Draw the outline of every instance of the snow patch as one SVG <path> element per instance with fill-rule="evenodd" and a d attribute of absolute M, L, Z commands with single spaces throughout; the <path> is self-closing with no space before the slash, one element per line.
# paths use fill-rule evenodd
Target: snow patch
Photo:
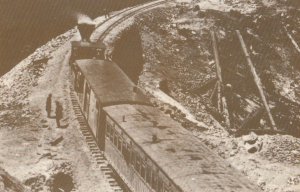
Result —
<path fill-rule="evenodd" d="M 225 4 L 223 0 L 211 0 L 207 1 L 202 1 L 196 5 L 199 5 L 200 9 L 205 9 L 203 10 L 210 9 L 211 9 L 223 11 L 230 11 L 231 7 Z"/>
<path fill-rule="evenodd" d="M 191 3 L 193 1 L 191 0 L 176 0 L 176 3 Z"/>
<path fill-rule="evenodd" d="M 184 113 L 186 115 L 186 119 L 187 119 L 192 122 L 197 124 L 197 126 L 202 127 L 208 129 L 210 128 L 204 123 L 199 121 L 198 121 L 194 115 L 187 109 L 181 104 L 166 94 L 162 91 L 158 89 L 154 89 L 150 87 L 144 87 L 144 89 L 150 93 L 156 98 L 162 101 L 171 105 L 172 106 L 174 106 Z"/>
<path fill-rule="evenodd" d="M 290 79 L 289 77 L 285 77 L 280 74 L 277 74 L 275 85 L 280 92 L 281 95 L 289 99 L 294 102 L 299 103 L 298 100 L 297 96 L 295 92 L 299 86 L 298 82 L 293 84 L 294 80 Z"/>

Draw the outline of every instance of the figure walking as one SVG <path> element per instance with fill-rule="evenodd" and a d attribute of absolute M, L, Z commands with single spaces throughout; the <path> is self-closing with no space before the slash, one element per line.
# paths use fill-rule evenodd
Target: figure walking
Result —
<path fill-rule="evenodd" d="M 62 115 L 62 113 L 63 109 L 61 105 L 57 100 L 56 103 L 56 112 L 55 110 L 56 116 L 56 123 L 58 128 L 60 128 L 60 121 L 62 118 L 63 113 Z"/>
<path fill-rule="evenodd" d="M 104 8 L 104 12 L 105 18 L 109 18 L 109 13 L 107 8 Z"/>
<path fill-rule="evenodd" d="M 52 98 L 52 94 L 49 94 L 47 98 L 46 105 L 46 110 L 48 119 L 51 115 L 51 106 Z"/>

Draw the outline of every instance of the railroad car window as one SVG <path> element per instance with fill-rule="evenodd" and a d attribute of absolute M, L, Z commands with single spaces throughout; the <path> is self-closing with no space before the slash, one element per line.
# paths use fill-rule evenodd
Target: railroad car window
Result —
<path fill-rule="evenodd" d="M 125 140 L 123 140 L 122 145 L 122 153 L 125 158 L 128 153 L 127 144 Z"/>
<path fill-rule="evenodd" d="M 151 178 L 152 170 L 150 166 L 148 165 L 147 166 L 146 177 L 146 181 L 150 186 L 151 184 Z"/>
<path fill-rule="evenodd" d="M 79 72 L 78 85 L 78 91 L 79 93 L 83 93 L 84 83 L 84 79 L 83 75 Z"/>
<path fill-rule="evenodd" d="M 80 76 L 79 77 L 79 72 L 77 73 L 76 69 L 74 72 L 74 87 L 76 92 L 79 92 L 79 80 L 78 80 Z"/>
<path fill-rule="evenodd" d="M 109 139 L 110 135 L 110 128 L 108 124 L 107 123 L 106 130 L 106 135 Z"/>
<path fill-rule="evenodd" d="M 157 190 L 157 173 L 156 175 L 153 171 L 152 173 L 152 179 L 151 186 L 156 192 Z"/>
<path fill-rule="evenodd" d="M 118 138 L 118 145 L 117 146 L 119 151 L 122 152 L 122 140 L 120 135 Z"/>
<path fill-rule="evenodd" d="M 127 142 L 123 141 L 122 152 L 123 155 L 126 162 L 129 163 L 130 161 L 130 154 L 128 146 L 129 147 L 126 143 Z"/>
<path fill-rule="evenodd" d="M 106 125 L 106 136 L 109 137 L 110 137 L 110 134 L 112 129 L 110 124 L 108 122 Z"/>
<path fill-rule="evenodd" d="M 84 104 L 84 108 L 85 112 L 89 113 L 87 112 L 89 112 L 89 108 L 90 96 L 90 88 L 88 84 L 86 83 L 85 95 Z"/>
<path fill-rule="evenodd" d="M 135 165 L 135 152 L 133 149 L 131 152 L 131 163 L 134 167 Z"/>
<path fill-rule="evenodd" d="M 128 152 L 127 156 L 128 154 L 127 158 L 129 159 L 127 159 L 129 164 L 130 162 L 131 164 L 131 154 L 132 156 L 131 148 L 131 144 L 127 144 L 127 152 Z"/>
<path fill-rule="evenodd" d="M 116 132 L 115 131 L 114 138 L 114 144 L 117 148 L 118 144 L 118 136 Z"/>
<path fill-rule="evenodd" d="M 110 137 L 111 142 L 113 142 L 114 134 L 114 130 L 115 129 L 111 128 L 111 132 Z"/>
<path fill-rule="evenodd" d="M 135 168 L 136 170 L 140 175 L 140 171 L 141 161 L 140 157 L 137 153 L 136 156 L 136 163 L 135 166 L 136 164 Z"/>
<path fill-rule="evenodd" d="M 158 192 L 163 192 L 163 183 L 161 179 L 162 178 L 158 178 Z"/>
<path fill-rule="evenodd" d="M 141 175 L 144 180 L 146 180 L 146 168 L 145 164 L 142 163 L 141 168 Z"/>

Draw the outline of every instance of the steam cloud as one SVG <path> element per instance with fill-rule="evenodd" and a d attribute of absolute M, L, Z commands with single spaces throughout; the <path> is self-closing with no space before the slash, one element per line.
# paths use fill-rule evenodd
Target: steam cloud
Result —
<path fill-rule="evenodd" d="M 88 16 L 84 14 L 78 13 L 76 15 L 77 19 L 77 23 L 80 24 L 95 24 L 93 20 Z"/>

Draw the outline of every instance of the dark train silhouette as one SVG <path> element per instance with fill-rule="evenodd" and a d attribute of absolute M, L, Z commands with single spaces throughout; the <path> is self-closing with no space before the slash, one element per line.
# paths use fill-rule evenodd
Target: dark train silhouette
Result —
<path fill-rule="evenodd" d="M 106 47 L 102 44 L 95 44 L 88 40 L 92 32 L 86 28 L 93 28 L 93 26 L 79 26 L 80 33 L 85 41 L 72 42 L 72 53 L 70 61 L 74 88 L 82 111 L 98 145 L 114 169 L 131 190 L 137 192 L 230 192 L 235 191 L 240 192 L 259 191 L 255 186 L 224 160 L 213 152 L 177 122 L 156 108 L 152 106 L 148 98 L 142 92 L 114 62 L 104 60 L 104 56 L 101 51 Z M 93 53 L 87 53 L 82 50 L 92 50 Z"/>
<path fill-rule="evenodd" d="M 105 45 L 101 42 L 91 42 L 90 40 L 90 36 L 95 29 L 95 24 L 93 24 L 83 23 L 78 25 L 78 30 L 82 39 L 79 41 L 73 41 L 71 42 L 71 46 L 72 50 L 71 51 L 70 64 L 79 59 L 103 59 L 104 57 Z"/>

